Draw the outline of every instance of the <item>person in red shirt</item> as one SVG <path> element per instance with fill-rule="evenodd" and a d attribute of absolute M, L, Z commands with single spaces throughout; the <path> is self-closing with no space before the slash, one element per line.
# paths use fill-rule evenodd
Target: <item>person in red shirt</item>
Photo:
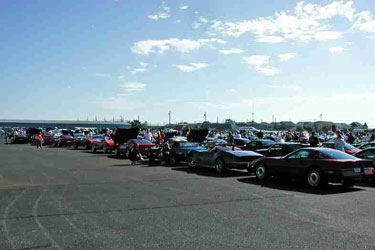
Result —
<path fill-rule="evenodd" d="M 38 137 L 37 146 L 37 150 L 38 148 L 42 149 L 44 140 L 42 132 L 39 132 Z"/>

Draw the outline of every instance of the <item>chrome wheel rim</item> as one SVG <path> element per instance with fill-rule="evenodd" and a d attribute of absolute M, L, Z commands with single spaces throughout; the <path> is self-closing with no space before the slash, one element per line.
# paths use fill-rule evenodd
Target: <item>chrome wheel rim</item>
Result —
<path fill-rule="evenodd" d="M 264 178 L 266 174 L 266 170 L 264 166 L 262 165 L 261 165 L 257 167 L 256 170 L 256 175 L 259 179 L 263 179 Z"/>
<path fill-rule="evenodd" d="M 222 172 L 223 165 L 221 161 L 219 161 L 221 160 L 217 161 L 216 166 L 216 168 L 218 172 Z"/>
<path fill-rule="evenodd" d="M 319 185 L 321 179 L 320 174 L 315 170 L 313 170 L 309 172 L 308 177 L 308 181 L 309 185 L 315 187 Z"/>

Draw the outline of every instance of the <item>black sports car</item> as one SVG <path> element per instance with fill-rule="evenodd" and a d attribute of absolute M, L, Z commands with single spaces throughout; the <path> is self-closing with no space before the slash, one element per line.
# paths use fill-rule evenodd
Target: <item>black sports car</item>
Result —
<path fill-rule="evenodd" d="M 260 149 L 255 151 L 265 156 L 270 157 L 280 156 L 284 156 L 290 153 L 303 147 L 304 147 L 304 145 L 299 143 L 289 142 L 287 142 L 283 143 L 277 143 L 273 145 L 266 149 Z"/>
<path fill-rule="evenodd" d="M 188 166 L 192 168 L 199 167 L 203 167 L 214 168 L 221 173 L 225 172 L 229 169 L 247 169 L 250 162 L 262 157 L 262 155 L 258 153 L 251 151 L 245 151 L 233 146 L 216 146 L 209 150 L 197 151 L 193 151 L 188 160 Z"/>
<path fill-rule="evenodd" d="M 370 161 L 360 159 L 340 151 L 326 148 L 304 148 L 298 150 L 283 157 L 265 157 L 255 161 L 252 164 L 255 174 L 258 179 L 264 180 L 272 176 L 278 176 L 299 179 L 305 179 L 308 185 L 315 188 L 323 186 L 329 182 L 340 183 L 347 187 L 354 185 L 356 181 L 359 181 L 369 175 L 373 175 L 374 169 Z"/>
<path fill-rule="evenodd" d="M 264 140 L 256 140 L 252 141 L 241 148 L 245 150 L 256 150 L 269 148 L 272 145 L 276 143 L 275 141 L 266 139 Z"/>

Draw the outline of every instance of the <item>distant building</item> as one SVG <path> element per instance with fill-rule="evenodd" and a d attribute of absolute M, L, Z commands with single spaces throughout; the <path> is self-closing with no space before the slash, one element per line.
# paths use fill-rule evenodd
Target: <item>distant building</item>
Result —
<path fill-rule="evenodd" d="M 128 123 L 122 122 L 116 122 L 84 121 L 50 120 L 0 120 L 0 127 L 12 127 L 35 128 L 56 128 L 54 127 L 67 129 L 82 128 L 99 128 L 97 129 L 106 128 L 112 129 L 115 128 L 129 128 L 132 126 Z"/>

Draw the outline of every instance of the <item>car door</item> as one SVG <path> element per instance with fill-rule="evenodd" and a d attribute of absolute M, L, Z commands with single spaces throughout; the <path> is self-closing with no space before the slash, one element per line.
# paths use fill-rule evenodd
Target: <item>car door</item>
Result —
<path fill-rule="evenodd" d="M 296 175 L 297 170 L 301 164 L 301 156 L 304 156 L 305 154 L 304 152 L 300 152 L 303 150 L 299 150 L 299 151 L 293 153 L 289 155 L 285 158 L 285 164 L 283 167 L 281 175 L 283 175 L 287 177 L 295 177 Z"/>
<path fill-rule="evenodd" d="M 288 167 L 288 171 L 291 177 L 296 177 L 303 176 L 306 170 L 311 164 L 314 160 L 318 160 L 314 157 L 314 151 L 302 149 L 302 150 L 297 151 L 297 156 L 295 159 L 291 159 L 291 160 Z"/>
<path fill-rule="evenodd" d="M 217 148 L 215 147 L 211 149 L 206 151 L 197 152 L 199 156 L 199 164 L 203 166 L 207 166 L 211 167 L 214 166 L 214 156 L 217 151 Z"/>

